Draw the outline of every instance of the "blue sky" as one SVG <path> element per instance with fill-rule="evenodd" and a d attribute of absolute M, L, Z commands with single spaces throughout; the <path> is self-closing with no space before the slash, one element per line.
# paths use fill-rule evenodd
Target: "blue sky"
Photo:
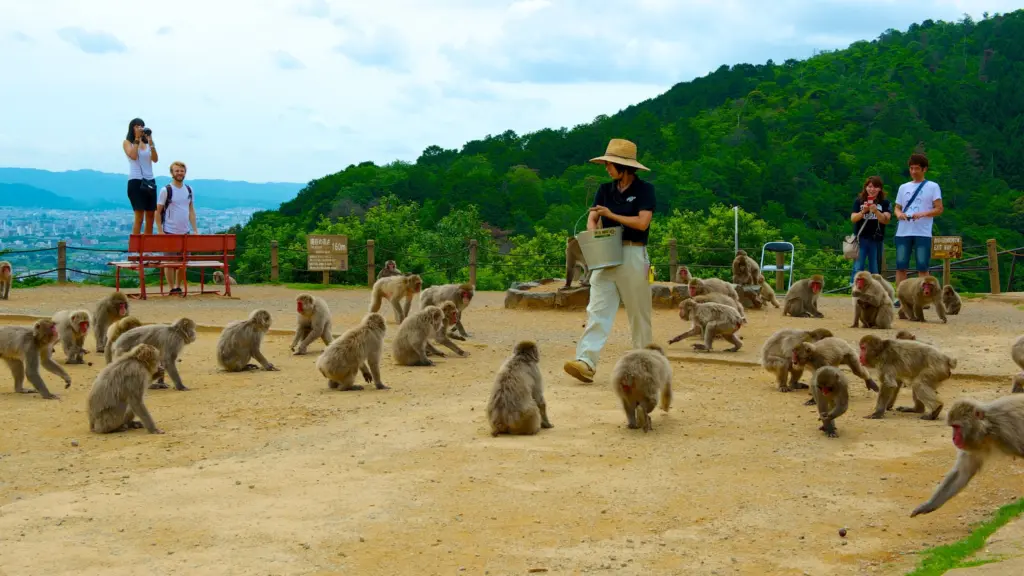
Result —
<path fill-rule="evenodd" d="M 815 50 L 840 48 L 925 19 L 958 20 L 965 11 L 973 16 L 1015 10 L 1021 3 L 996 0 L 773 0 L 636 0 L 632 2 L 592 0 L 371 0 L 193 0 L 157 1 L 105 0 L 14 0 L 0 3 L 0 111 L 0 165 L 62 170 L 86 168 L 126 174 L 127 162 L 120 147 L 130 118 L 141 116 L 154 131 L 163 171 L 173 158 L 187 161 L 190 177 L 305 182 L 362 161 L 414 160 L 429 144 L 458 149 L 465 141 L 510 129 L 523 133 L 542 128 L 577 125 L 662 93 L 675 83 L 707 74 L 723 64 L 810 57 Z"/>

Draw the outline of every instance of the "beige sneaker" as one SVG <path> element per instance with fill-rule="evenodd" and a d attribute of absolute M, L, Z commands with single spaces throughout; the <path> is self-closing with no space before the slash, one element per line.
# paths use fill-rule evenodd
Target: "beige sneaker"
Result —
<path fill-rule="evenodd" d="M 563 367 L 564 371 L 575 378 L 583 382 L 588 383 L 593 382 L 594 371 L 590 369 L 587 364 L 579 360 L 574 360 L 565 363 Z"/>

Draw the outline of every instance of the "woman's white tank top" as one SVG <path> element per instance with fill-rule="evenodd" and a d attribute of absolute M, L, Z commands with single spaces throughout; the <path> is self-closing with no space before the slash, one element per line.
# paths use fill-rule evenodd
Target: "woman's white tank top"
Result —
<path fill-rule="evenodd" d="M 153 175 L 151 153 L 151 147 L 146 144 L 140 144 L 138 151 L 138 161 L 129 158 L 129 179 L 153 179 Z"/>

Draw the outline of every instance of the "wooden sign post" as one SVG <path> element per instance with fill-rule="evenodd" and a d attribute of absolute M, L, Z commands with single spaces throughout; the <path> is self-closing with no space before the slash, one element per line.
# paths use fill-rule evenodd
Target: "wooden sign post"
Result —
<path fill-rule="evenodd" d="M 950 260 L 962 258 L 962 237 L 952 236 L 932 236 L 932 258 L 943 259 L 943 287 L 951 284 L 951 277 Z"/>
<path fill-rule="evenodd" d="M 346 235 L 308 235 L 307 240 L 307 271 L 323 271 L 323 284 L 330 284 L 330 271 L 348 271 L 348 240 Z"/>

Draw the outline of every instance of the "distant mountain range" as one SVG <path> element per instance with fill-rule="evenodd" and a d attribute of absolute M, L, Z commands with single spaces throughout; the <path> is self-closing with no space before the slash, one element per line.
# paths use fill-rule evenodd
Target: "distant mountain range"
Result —
<path fill-rule="evenodd" d="M 36 169 L 0 167 L 0 206 L 13 206 L 31 208 L 58 208 L 88 210 L 99 210 L 129 207 L 126 193 L 127 175 L 106 173 L 92 170 L 77 170 L 57 172 Z M 276 209 L 283 202 L 294 198 L 305 185 L 301 183 L 252 183 L 243 181 L 211 180 L 185 180 L 194 189 L 197 206 L 218 209 L 249 207 Z M 164 187 L 171 179 L 166 176 L 157 176 L 157 187 Z"/>

